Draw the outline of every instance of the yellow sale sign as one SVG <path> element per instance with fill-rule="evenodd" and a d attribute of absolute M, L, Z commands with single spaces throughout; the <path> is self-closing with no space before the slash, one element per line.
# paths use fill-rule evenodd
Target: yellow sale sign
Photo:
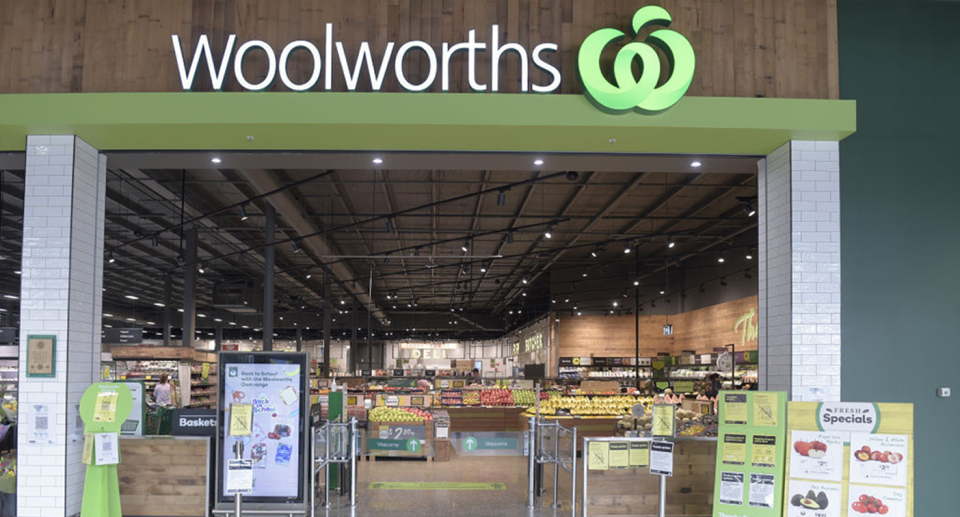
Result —
<path fill-rule="evenodd" d="M 913 404 L 821 402 L 788 402 L 788 427 L 787 482 L 784 500 L 784 517 L 857 517 L 861 515 L 875 515 L 887 517 L 913 517 Z"/>

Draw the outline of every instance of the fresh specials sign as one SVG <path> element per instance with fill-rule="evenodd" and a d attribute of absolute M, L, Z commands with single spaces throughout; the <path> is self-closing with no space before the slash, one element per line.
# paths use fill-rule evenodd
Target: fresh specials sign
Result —
<path fill-rule="evenodd" d="M 444 42 L 437 48 L 423 40 L 389 41 L 376 50 L 365 40 L 356 50 L 347 48 L 336 36 L 334 24 L 326 23 L 323 41 L 294 40 L 277 49 L 262 40 L 238 41 L 236 34 L 228 35 L 223 52 L 215 56 L 207 34 L 201 34 L 194 45 L 192 56 L 187 56 L 180 35 L 171 36 L 180 83 L 184 90 L 191 90 L 202 73 L 207 74 L 215 90 L 221 90 L 230 75 L 246 91 L 270 90 L 278 80 L 287 88 L 295 92 L 332 91 L 334 75 L 342 77 L 349 91 L 355 91 L 363 77 L 368 80 L 374 92 L 382 91 L 388 75 L 393 77 L 404 91 L 423 92 L 439 86 L 441 93 L 450 91 L 452 61 L 466 59 L 467 80 L 473 92 L 498 92 L 501 88 L 500 64 L 511 53 L 519 58 L 519 90 L 523 93 L 551 93 L 557 91 L 563 80 L 560 70 L 550 61 L 557 61 L 558 43 L 542 42 L 532 46 L 502 40 L 500 27 L 495 24 L 480 34 L 475 28 L 468 31 L 466 41 Z M 665 28 L 653 31 L 642 41 L 633 41 L 643 29 L 654 26 L 667 27 L 672 21 L 670 14 L 660 6 L 644 6 L 637 11 L 630 23 L 629 34 L 614 28 L 600 29 L 589 35 L 579 49 L 577 62 L 578 80 L 586 96 L 601 110 L 613 112 L 638 111 L 655 112 L 667 109 L 680 100 L 691 84 L 695 67 L 695 55 L 689 42 L 683 35 Z M 308 78 L 294 80 L 289 73 L 289 61 L 295 53 L 308 53 L 311 65 Z M 624 43 L 613 62 L 612 83 L 601 68 L 601 52 L 613 43 Z M 252 80 L 245 72 L 245 62 L 253 54 L 266 55 L 266 67 Z M 423 58 L 427 60 L 426 71 L 412 78 L 404 68 L 409 60 Z M 489 57 L 489 84 L 478 79 L 479 56 Z M 661 84 L 661 64 L 657 48 L 666 55 L 671 68 L 667 79 Z M 534 83 L 530 78 L 531 69 L 543 71 L 547 80 Z M 639 64 L 639 77 L 634 70 L 635 64 Z"/>

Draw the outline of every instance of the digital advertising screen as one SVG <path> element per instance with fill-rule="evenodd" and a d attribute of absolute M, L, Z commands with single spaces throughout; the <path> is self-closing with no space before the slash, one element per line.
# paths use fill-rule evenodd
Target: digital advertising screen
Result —
<path fill-rule="evenodd" d="M 302 488 L 304 463 L 309 452 L 307 445 L 309 402 L 309 391 L 307 385 L 306 355 L 299 353 L 262 353 L 222 353 L 219 361 L 218 440 L 218 499 L 222 502 L 233 500 L 233 496 L 227 492 L 227 480 L 223 478 L 230 460 L 251 460 L 253 464 L 253 487 L 251 492 L 244 495 L 244 500 L 251 502 L 302 502 L 304 495 Z"/>

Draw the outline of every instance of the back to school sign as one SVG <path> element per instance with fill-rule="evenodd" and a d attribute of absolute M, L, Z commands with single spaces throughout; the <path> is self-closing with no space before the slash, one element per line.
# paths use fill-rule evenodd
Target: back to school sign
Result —
<path fill-rule="evenodd" d="M 784 499 L 784 516 L 789 517 L 851 517 L 874 514 L 889 517 L 913 517 L 913 404 L 814 402 L 788 402 L 788 423 L 787 486 Z"/>

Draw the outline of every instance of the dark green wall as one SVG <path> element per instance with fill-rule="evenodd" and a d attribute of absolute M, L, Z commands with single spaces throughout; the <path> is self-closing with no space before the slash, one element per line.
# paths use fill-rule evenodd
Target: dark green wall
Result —
<path fill-rule="evenodd" d="M 840 1 L 838 8 L 841 98 L 857 99 L 858 131 L 841 144 L 842 268 L 842 396 L 845 401 L 911 402 L 915 404 L 915 516 L 960 515 L 956 501 L 960 491 L 960 393 L 946 400 L 935 397 L 938 385 L 960 389 L 960 108 L 960 2 Z"/>

